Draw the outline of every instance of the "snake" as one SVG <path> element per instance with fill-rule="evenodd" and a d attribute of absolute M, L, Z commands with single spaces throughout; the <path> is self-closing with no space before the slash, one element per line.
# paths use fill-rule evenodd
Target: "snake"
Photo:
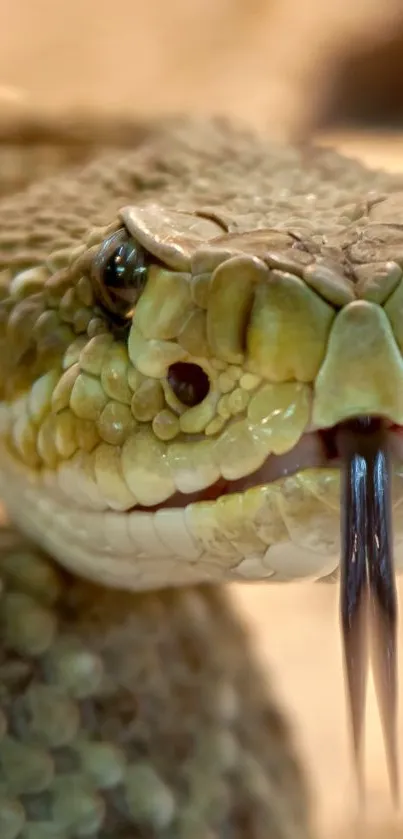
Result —
<path fill-rule="evenodd" d="M 402 569 L 403 428 L 403 177 L 369 169 L 327 148 L 277 145 L 264 134 L 225 119 L 158 119 L 142 128 L 82 131 L 21 129 L 2 138 L 0 182 L 0 494 L 7 513 L 0 535 L 0 834 L 4 839 L 308 839 L 314 835 L 309 783 L 273 688 L 261 674 L 247 633 L 231 600 L 231 582 L 342 581 L 347 668 L 358 749 L 366 673 L 364 665 L 368 609 L 378 630 L 373 656 L 385 681 L 383 701 L 392 770 L 395 707 L 393 645 L 396 616 L 392 571 Z"/>

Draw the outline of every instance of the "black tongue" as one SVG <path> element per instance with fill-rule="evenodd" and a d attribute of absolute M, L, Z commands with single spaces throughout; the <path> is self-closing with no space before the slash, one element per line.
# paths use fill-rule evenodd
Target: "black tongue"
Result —
<path fill-rule="evenodd" d="M 343 465 L 341 492 L 341 617 L 345 665 L 357 775 L 362 793 L 362 746 L 369 650 L 371 654 L 373 674 L 382 725 L 392 795 L 397 805 L 399 797 L 399 781 L 397 735 L 397 597 L 392 552 L 393 548 L 390 488 L 390 471 L 385 428 L 379 419 L 362 417 L 341 425 L 337 434 L 337 442 Z"/>

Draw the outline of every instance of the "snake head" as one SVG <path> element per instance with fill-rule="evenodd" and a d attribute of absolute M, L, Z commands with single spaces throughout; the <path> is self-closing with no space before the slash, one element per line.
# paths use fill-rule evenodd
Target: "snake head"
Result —
<path fill-rule="evenodd" d="M 190 209 L 204 201 L 204 172 L 182 166 L 183 148 L 177 161 L 170 159 L 149 179 L 127 160 L 111 176 L 110 162 L 95 165 L 78 177 L 31 188 L 21 213 L 21 199 L 10 199 L 0 207 L 1 263 L 0 335 L 3 363 L 0 379 L 1 493 L 14 519 L 64 566 L 108 585 L 136 589 L 219 581 L 319 579 L 337 575 L 341 553 L 342 620 L 356 754 L 360 752 L 369 629 L 385 727 L 392 781 L 397 789 L 395 742 L 396 681 L 395 654 L 396 604 L 392 558 L 391 505 L 401 497 L 400 474 L 403 404 L 401 231 L 389 221 L 396 209 L 377 197 L 349 206 L 350 182 L 342 203 L 327 206 L 321 191 L 305 179 L 294 208 L 290 208 L 286 190 L 268 199 L 258 183 L 233 187 L 233 165 L 224 167 L 220 155 L 215 188 L 222 190 L 219 205 L 212 195 L 202 212 Z M 182 171 L 183 211 L 163 172 Z M 240 212 L 242 193 L 250 210 Z M 155 203 L 165 182 L 164 201 Z"/>

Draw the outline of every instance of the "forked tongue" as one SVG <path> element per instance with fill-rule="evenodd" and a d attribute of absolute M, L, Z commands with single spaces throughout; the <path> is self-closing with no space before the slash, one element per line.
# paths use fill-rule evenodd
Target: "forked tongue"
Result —
<path fill-rule="evenodd" d="M 372 668 L 383 732 L 391 790 L 396 806 L 399 799 L 399 778 L 397 736 L 397 597 L 392 553 L 393 547 L 391 512 L 390 471 L 386 432 L 381 420 L 362 416 L 340 426 L 337 435 L 338 448 L 342 459 L 341 508 L 341 617 L 345 666 L 357 776 L 361 794 L 364 790 L 362 767 L 363 733 L 369 655 L 372 661 Z"/>

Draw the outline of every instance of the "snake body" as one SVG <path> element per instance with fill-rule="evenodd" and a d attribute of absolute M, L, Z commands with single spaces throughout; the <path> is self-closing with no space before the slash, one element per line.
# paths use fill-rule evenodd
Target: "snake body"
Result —
<path fill-rule="evenodd" d="M 403 280 L 403 180 L 371 171 L 328 150 L 278 148 L 259 136 L 229 123 L 180 121 L 158 125 L 130 151 L 98 150 L 87 166 L 78 165 L 5 196 L 0 204 L 1 494 L 11 518 L 25 536 L 4 529 L 0 569 L 4 589 L 0 603 L 0 835 L 6 839 L 65 839 L 88 836 L 112 839 L 131 837 L 281 839 L 310 836 L 304 784 L 285 727 L 250 660 L 250 650 L 219 585 L 230 580 L 320 579 L 337 574 L 339 543 L 339 469 L 327 430 L 357 414 L 385 415 L 396 455 L 394 501 L 402 499 L 399 426 L 403 425 Z"/>

